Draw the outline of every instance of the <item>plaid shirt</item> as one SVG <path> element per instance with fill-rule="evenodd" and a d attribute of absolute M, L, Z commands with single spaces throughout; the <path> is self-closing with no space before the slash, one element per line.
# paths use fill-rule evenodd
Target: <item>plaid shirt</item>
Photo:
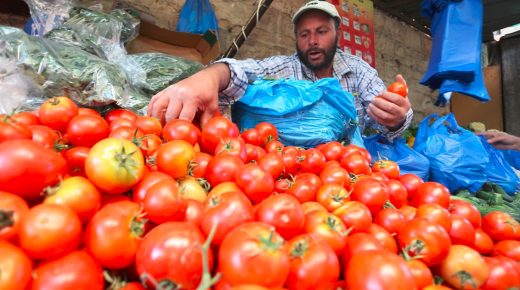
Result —
<path fill-rule="evenodd" d="M 366 113 L 367 108 L 373 98 L 385 90 L 385 86 L 382 80 L 378 76 L 377 72 L 365 62 L 358 57 L 345 53 L 337 48 L 333 63 L 333 77 L 338 79 L 343 89 L 348 92 L 352 93 L 355 97 L 355 104 L 358 116 L 361 132 L 368 128 L 381 132 L 385 137 L 391 141 L 401 135 L 410 124 L 413 116 L 413 111 L 410 109 L 407 113 L 406 121 L 399 129 L 392 131 L 379 124 Z M 222 59 L 216 62 L 228 63 L 231 72 L 231 76 L 229 84 L 227 88 L 220 92 L 220 102 L 230 104 L 237 100 L 244 95 L 248 85 L 259 77 L 281 79 L 291 79 L 317 81 L 318 79 L 313 71 L 301 63 L 296 53 L 288 56 L 275 56 L 259 60 L 248 59 L 244 60 L 239 60 L 228 58 Z"/>

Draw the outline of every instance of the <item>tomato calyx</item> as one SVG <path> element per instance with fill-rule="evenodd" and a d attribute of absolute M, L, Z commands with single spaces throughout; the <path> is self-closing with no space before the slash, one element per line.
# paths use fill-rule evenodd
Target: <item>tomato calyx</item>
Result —
<path fill-rule="evenodd" d="M 119 166 L 119 167 L 123 168 L 130 174 L 134 177 L 137 175 L 137 170 L 138 166 L 136 162 L 132 157 L 132 155 L 136 153 L 138 151 L 129 152 L 131 153 L 126 153 L 126 149 L 122 144 L 121 146 L 121 151 L 115 153 L 114 157 Z"/>
<path fill-rule="evenodd" d="M 8 210 L 0 210 L 0 231 L 4 229 L 4 228 L 11 227 L 14 223 L 14 211 Z"/>
<path fill-rule="evenodd" d="M 145 231 L 145 226 L 148 221 L 148 219 L 143 218 L 145 215 L 145 213 L 138 213 L 131 219 L 130 226 L 131 236 L 138 238 L 142 237 Z"/>
<path fill-rule="evenodd" d="M 283 244 L 284 240 L 278 241 L 280 242 L 274 241 L 275 234 L 275 230 L 271 229 L 267 238 L 263 236 L 261 236 L 257 239 L 261 242 L 262 246 L 262 249 L 270 251 L 275 251 L 279 249 Z"/>
<path fill-rule="evenodd" d="M 172 281 L 168 279 L 163 279 L 159 281 L 155 280 L 152 276 L 147 274 L 148 273 L 144 273 L 140 276 L 141 282 L 145 286 L 147 281 L 148 282 L 153 285 L 153 288 L 157 290 L 176 290 L 181 289 L 179 286 Z"/>
<path fill-rule="evenodd" d="M 114 271 L 105 270 L 103 273 L 104 280 L 109 284 L 107 290 L 115 290 L 122 289 L 128 282 L 124 276 L 119 274 Z"/>
<path fill-rule="evenodd" d="M 305 241 L 299 241 L 292 249 L 290 253 L 290 257 L 291 261 L 293 259 L 302 257 L 308 250 L 309 247 L 308 244 L 307 240 L 303 240 Z"/>
<path fill-rule="evenodd" d="M 467 283 L 469 283 L 471 285 L 472 289 L 476 289 L 478 288 L 473 278 L 469 273 L 464 270 L 461 270 L 453 274 L 453 276 L 457 276 L 460 280 L 460 285 L 464 285 Z"/>
<path fill-rule="evenodd" d="M 389 201 L 391 200 L 387 200 L 383 206 L 383 209 L 398 209 Z"/>
<path fill-rule="evenodd" d="M 412 254 L 410 257 L 414 259 L 419 259 L 423 257 L 424 256 L 420 255 L 423 250 L 425 249 L 426 245 L 422 240 L 416 239 L 403 249 L 404 252 L 407 252 L 407 254 Z"/>

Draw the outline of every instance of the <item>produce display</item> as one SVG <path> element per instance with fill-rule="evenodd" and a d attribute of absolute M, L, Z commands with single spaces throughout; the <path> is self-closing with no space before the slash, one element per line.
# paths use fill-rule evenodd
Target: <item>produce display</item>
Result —
<path fill-rule="evenodd" d="M 102 114 L 89 108 L 79 107 L 69 97 L 48 98 L 35 110 L 1 116 L 0 133 L 0 289 L 346 289 L 350 290 L 373 289 L 520 289 L 520 225 L 517 220 L 519 196 L 508 196 L 493 184 L 487 184 L 475 194 L 462 191 L 450 193 L 444 184 L 423 180 L 414 174 L 402 174 L 396 162 L 372 155 L 364 148 L 333 141 L 306 149 L 283 145 L 278 139 L 278 131 L 272 124 L 264 122 L 242 132 L 227 118 L 217 115 L 200 128 L 186 120 L 172 120 L 167 123 L 120 108 Z"/>

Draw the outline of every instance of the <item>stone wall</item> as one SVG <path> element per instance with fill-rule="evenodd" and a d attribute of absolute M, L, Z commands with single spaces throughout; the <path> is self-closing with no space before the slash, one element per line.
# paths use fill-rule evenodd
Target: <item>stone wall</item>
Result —
<path fill-rule="evenodd" d="M 414 120 L 418 122 L 425 116 L 433 112 L 442 113 L 448 112 L 448 108 L 438 108 L 433 105 L 437 95 L 418 83 L 428 65 L 431 44 L 431 40 L 428 36 L 381 11 L 376 9 L 374 17 L 376 48 L 376 66 L 382 79 L 388 84 L 394 81 L 396 73 L 401 73 L 408 82 L 410 89 L 410 99 L 415 112 L 416 112 Z M 235 58 L 261 58 L 272 55 L 281 54 L 290 54 L 294 52 L 294 36 L 291 18 L 293 14 L 307 0 L 285 0 L 273 2 L 249 37 L 242 46 Z M 240 33 L 242 28 L 257 8 L 259 0 L 210 0 L 213 6 L 219 22 L 220 43 L 223 52 L 231 45 L 234 37 Z M 174 30 L 179 12 L 185 0 L 118 0 L 129 4 L 147 14 L 154 15 L 157 25 Z"/>

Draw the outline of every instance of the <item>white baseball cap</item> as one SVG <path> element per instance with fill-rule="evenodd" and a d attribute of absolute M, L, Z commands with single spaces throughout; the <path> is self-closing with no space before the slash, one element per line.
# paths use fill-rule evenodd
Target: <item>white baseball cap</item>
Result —
<path fill-rule="evenodd" d="M 328 14 L 332 17 L 339 18 L 339 14 L 335 6 L 335 5 L 323 0 L 314 0 L 307 2 L 305 5 L 298 9 L 298 10 L 294 15 L 291 22 L 295 23 L 302 14 L 310 10 L 320 10 Z"/>

